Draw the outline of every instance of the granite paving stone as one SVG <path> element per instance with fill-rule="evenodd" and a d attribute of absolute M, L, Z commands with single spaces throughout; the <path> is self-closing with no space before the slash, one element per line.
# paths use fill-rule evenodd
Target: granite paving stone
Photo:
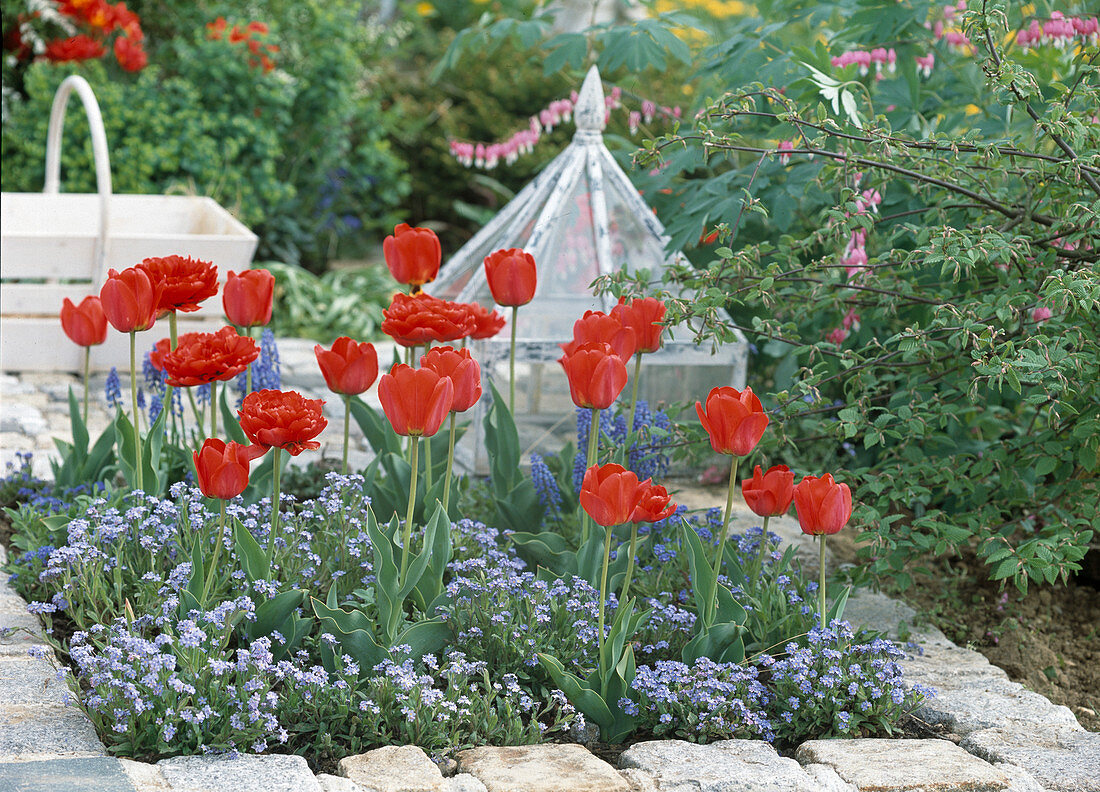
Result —
<path fill-rule="evenodd" d="M 72 697 L 64 680 L 52 663 L 43 660 L 10 656 L 0 658 L 0 706 L 48 704 L 63 706 L 67 705 Z"/>
<path fill-rule="evenodd" d="M 992 762 L 1011 764 L 1021 768 L 1038 781 L 1044 788 L 1058 792 L 1100 792 L 1100 734 L 1066 726 L 1038 728 L 1022 726 L 1015 728 L 994 728 L 972 732 L 962 741 L 962 747 Z"/>
<path fill-rule="evenodd" d="M 161 771 L 156 765 L 123 758 L 119 760 L 124 771 L 138 792 L 157 792 L 170 789 L 168 782 Z"/>
<path fill-rule="evenodd" d="M 974 680 L 1007 679 L 1007 674 L 1000 668 L 991 664 L 985 656 L 978 652 L 951 645 L 922 646 L 922 653 L 912 654 L 901 663 L 903 667 L 906 680 L 912 683 L 920 683 L 938 688 L 951 688 L 966 685 Z"/>
<path fill-rule="evenodd" d="M 703 745 L 677 740 L 663 740 L 637 743 L 626 750 L 619 759 L 620 769 L 635 768 L 651 776 L 657 789 L 663 792 L 823 792 L 823 787 L 802 769 L 796 761 L 782 757 L 767 742 L 750 740 L 729 740 Z"/>
<path fill-rule="evenodd" d="M 931 724 L 941 724 L 950 731 L 961 736 L 983 729 L 1017 726 L 1033 730 L 1037 727 L 1054 726 L 1080 727 L 1075 717 L 1067 707 L 1053 704 L 1042 696 L 1026 689 L 1022 685 L 999 678 L 976 678 L 954 687 L 937 686 L 937 695 L 925 701 L 915 712 L 916 716 Z"/>
<path fill-rule="evenodd" d="M 41 761 L 9 762 L 0 761 L 0 789 L 4 792 L 135 792 L 135 788 L 123 769 L 119 760 L 107 757 L 89 757 L 85 758 L 60 758 Z"/>
<path fill-rule="evenodd" d="M 443 789 L 445 779 L 440 770 L 420 747 L 408 746 L 388 746 L 342 759 L 338 765 L 338 774 L 373 792 L 438 792 Z"/>
<path fill-rule="evenodd" d="M 460 773 L 469 773 L 482 782 L 488 792 L 589 792 L 629 792 L 630 787 L 616 770 L 581 746 L 574 744 L 541 744 L 537 745 L 505 747 L 480 747 L 459 752 L 457 758 Z"/>
<path fill-rule="evenodd" d="M 97 736 L 94 728 L 81 711 L 73 707 L 47 706 L 8 706 L 0 706 L 0 761 L 17 757 L 28 759 L 40 755 L 76 755 L 87 756 L 104 755 L 105 751 Z"/>
<path fill-rule="evenodd" d="M 319 774 L 315 777 L 321 787 L 322 792 L 365 792 L 362 787 L 345 777 L 328 774 Z"/>
<path fill-rule="evenodd" d="M 184 756 L 161 760 L 157 764 L 173 790 L 184 789 L 190 792 L 279 792 L 321 792 L 321 786 L 310 770 L 305 758 L 294 755 L 245 755 L 234 758 L 223 755 L 210 756 Z"/>
<path fill-rule="evenodd" d="M 928 739 L 837 739 L 807 741 L 796 750 L 796 759 L 803 764 L 820 764 L 832 767 L 840 778 L 862 792 L 997 792 L 1008 789 L 1011 783 L 1006 774 L 948 741 Z"/>

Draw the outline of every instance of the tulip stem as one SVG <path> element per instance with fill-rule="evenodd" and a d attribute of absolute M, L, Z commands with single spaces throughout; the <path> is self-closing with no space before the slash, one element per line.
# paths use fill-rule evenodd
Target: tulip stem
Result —
<path fill-rule="evenodd" d="M 419 437 L 412 434 L 410 438 L 412 442 L 411 457 L 411 471 L 409 496 L 405 523 L 402 534 L 402 556 L 399 580 L 400 585 L 404 585 L 410 551 L 412 525 L 418 474 L 418 459 Z"/>
<path fill-rule="evenodd" d="M 424 441 L 425 447 L 425 486 L 426 490 L 431 488 L 432 482 L 432 445 L 431 447 L 432 437 L 425 437 Z"/>
<path fill-rule="evenodd" d="M 217 437 L 217 416 L 218 412 L 217 395 L 217 381 L 211 381 L 210 386 L 211 426 L 211 437 Z"/>
<path fill-rule="evenodd" d="M 454 454 L 456 433 L 456 413 L 452 411 L 449 417 L 449 438 L 448 457 L 443 497 L 443 503 L 444 511 L 448 513 L 449 507 L 449 499 L 453 469 Z"/>
<path fill-rule="evenodd" d="M 280 488 L 281 454 L 282 449 L 278 447 L 273 447 L 273 486 L 271 532 L 269 538 L 267 557 L 269 567 L 274 559 L 275 539 L 279 524 L 280 514 L 280 503 L 281 495 Z"/>
<path fill-rule="evenodd" d="M 826 534 L 821 534 L 818 538 L 820 539 L 819 558 L 819 608 L 821 627 L 823 629 L 827 628 L 826 603 L 826 561 L 825 556 Z"/>
<path fill-rule="evenodd" d="M 343 454 L 342 475 L 346 476 L 348 472 L 349 431 L 350 429 L 350 394 L 342 394 L 345 408 L 344 417 Z"/>
<path fill-rule="evenodd" d="M 224 541 L 224 532 L 226 508 L 226 501 L 220 498 L 220 513 L 215 546 L 203 591 L 203 595 L 201 605 L 205 607 L 208 599 L 216 572 L 218 562 Z"/>
<path fill-rule="evenodd" d="M 245 396 L 252 392 L 252 371 L 253 363 L 250 362 L 246 369 L 246 379 Z M 244 334 L 251 338 L 253 337 L 252 326 L 241 329 L 245 330 Z"/>
<path fill-rule="evenodd" d="M 89 380 L 90 358 L 90 346 L 86 346 L 84 349 L 83 374 L 83 420 L 86 428 L 89 416 Z"/>
<path fill-rule="evenodd" d="M 176 311 L 169 311 L 170 351 L 174 351 L 178 345 L 178 332 Z M 169 409 L 173 422 L 173 435 L 177 440 L 179 436 L 175 434 L 175 415 L 172 409 L 173 386 L 166 383 L 165 390 L 164 401 L 165 409 Z"/>
<path fill-rule="evenodd" d="M 770 515 L 763 517 L 763 522 L 762 531 L 756 564 L 756 572 L 762 572 L 770 543 L 768 536 L 768 526 L 770 519 Z"/>
<path fill-rule="evenodd" d="M 638 536 L 638 523 L 631 521 L 631 533 L 630 546 L 625 576 L 620 597 L 620 602 L 626 601 L 632 579 L 635 562 L 636 551 Z"/>
<path fill-rule="evenodd" d="M 201 412 L 198 407 L 194 395 L 193 388 L 187 387 L 187 392 L 194 416 L 199 430 L 200 440 L 206 440 L 205 429 L 204 411 Z"/>
<path fill-rule="evenodd" d="M 136 368 L 136 331 L 130 331 L 130 381 L 132 401 L 134 442 L 135 446 L 135 463 L 137 490 L 143 491 L 143 457 L 139 423 L 137 397 Z"/>
<path fill-rule="evenodd" d="M 604 633 L 607 592 L 607 581 L 609 562 L 609 557 L 612 535 L 612 526 L 606 526 L 605 531 L 604 548 L 602 564 L 599 605 L 598 632 L 598 642 L 599 664 L 601 670 L 605 667 L 604 658 Z"/>
<path fill-rule="evenodd" d="M 627 417 L 625 441 L 623 448 L 623 463 L 625 467 L 626 465 L 632 445 L 632 436 L 635 420 L 635 414 L 638 396 L 640 373 L 643 352 L 637 351 L 635 357 L 635 364 L 632 388 L 632 393 L 629 411 Z"/>
<path fill-rule="evenodd" d="M 713 572 L 716 580 L 720 572 L 724 557 L 724 548 L 728 532 L 728 526 L 730 522 L 736 482 L 736 474 L 740 457 L 734 456 L 732 460 L 726 505 L 717 553 L 715 560 Z"/>
<path fill-rule="evenodd" d="M 587 454 L 585 461 L 585 467 L 587 468 L 597 464 L 599 424 L 600 409 L 593 407 L 592 410 L 589 432 Z M 590 525 L 594 524 L 590 516 L 585 513 L 582 529 L 582 535 L 581 544 L 582 546 L 586 543 L 589 536 L 590 529 Z"/>
<path fill-rule="evenodd" d="M 514 418 L 515 410 L 515 361 L 517 332 L 516 319 L 518 311 L 518 306 L 512 306 L 511 327 L 511 337 L 509 367 L 510 379 L 510 386 L 509 409 Z"/>

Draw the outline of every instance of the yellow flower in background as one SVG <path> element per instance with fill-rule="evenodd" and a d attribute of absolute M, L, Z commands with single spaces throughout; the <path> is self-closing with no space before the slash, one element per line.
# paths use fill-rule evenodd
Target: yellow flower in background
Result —
<path fill-rule="evenodd" d="M 981 113 L 981 108 L 974 104 L 968 104 L 965 108 L 965 112 L 968 116 L 977 114 Z"/>
<path fill-rule="evenodd" d="M 417 14 L 424 17 L 434 14 L 435 8 L 433 4 L 424 0 L 418 3 L 415 8 Z"/>
<path fill-rule="evenodd" d="M 1036 8 L 1033 3 L 1027 3 L 1021 7 L 1021 13 L 1026 16 L 1029 16 L 1035 13 Z"/>
<path fill-rule="evenodd" d="M 740 0 L 678 0 L 657 0 L 653 7 L 657 13 L 665 13 L 680 10 L 701 11 L 716 19 L 723 19 L 755 12 L 755 7 L 751 6 Z"/>

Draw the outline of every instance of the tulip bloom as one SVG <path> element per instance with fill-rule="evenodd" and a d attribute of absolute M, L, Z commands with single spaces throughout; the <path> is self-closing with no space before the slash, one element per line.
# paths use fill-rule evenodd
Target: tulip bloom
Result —
<path fill-rule="evenodd" d="M 640 496 L 640 483 L 636 474 L 617 464 L 610 463 L 602 465 L 592 465 L 586 470 L 579 495 L 579 500 L 586 513 L 598 524 L 606 528 L 621 524 L 630 520 L 638 505 Z"/>
<path fill-rule="evenodd" d="M 475 318 L 460 304 L 452 303 L 423 293 L 411 296 L 398 293 L 383 314 L 382 331 L 391 337 L 400 345 L 407 347 L 426 346 L 433 342 L 448 343 L 468 336 L 475 326 Z"/>
<path fill-rule="evenodd" d="M 163 284 L 158 305 L 158 313 L 163 314 L 171 311 L 192 312 L 199 310 L 199 303 L 215 295 L 218 289 L 217 269 L 212 263 L 176 255 L 164 257 L 146 258 L 137 266 L 149 276 L 151 282 Z"/>
<path fill-rule="evenodd" d="M 484 259 L 484 267 L 489 286 L 495 301 L 498 305 L 509 307 L 518 307 L 530 303 L 535 294 L 537 279 L 536 264 L 533 256 L 519 248 L 497 250 Z"/>
<path fill-rule="evenodd" d="M 62 327 L 69 339 L 79 346 L 88 347 L 105 343 L 107 328 L 107 319 L 100 298 L 95 296 L 87 296 L 77 306 L 68 298 L 64 298 L 60 316 Z"/>
<path fill-rule="evenodd" d="M 671 501 L 671 497 L 664 486 L 654 485 L 648 479 L 639 485 L 639 492 L 638 503 L 630 517 L 631 523 L 654 522 L 666 519 L 676 511 L 676 504 Z"/>
<path fill-rule="evenodd" d="M 467 336 L 471 339 L 484 339 L 496 336 L 503 327 L 506 321 L 504 317 L 495 310 L 491 311 L 477 303 L 467 303 L 462 305 L 474 324 Z"/>
<path fill-rule="evenodd" d="M 621 299 L 619 303 L 612 308 L 611 316 L 617 318 L 623 326 L 632 330 L 636 340 L 638 352 L 651 353 L 658 351 L 661 347 L 661 339 L 664 328 L 663 323 L 667 309 L 664 302 L 655 298 L 633 299 L 628 303 Z"/>
<path fill-rule="evenodd" d="M 150 364 L 158 371 L 162 372 L 165 370 L 164 359 L 172 350 L 170 338 L 163 338 L 155 343 L 153 348 L 148 354 Z M 188 332 L 179 336 L 177 340 L 177 348 L 194 342 L 201 333 L 197 332 Z"/>
<path fill-rule="evenodd" d="M 846 484 L 835 482 L 831 474 L 826 474 L 822 477 L 806 476 L 794 489 L 793 497 L 801 529 L 806 534 L 815 536 L 836 534 L 845 526 L 851 517 L 853 507 L 850 489 Z"/>
<path fill-rule="evenodd" d="M 432 436 L 437 433 L 440 426 L 452 407 L 454 396 L 454 386 L 450 379 L 428 368 L 414 369 L 406 364 L 398 364 L 387 374 L 383 375 L 379 381 L 378 393 L 383 409 L 395 432 L 404 436 Z"/>
<path fill-rule="evenodd" d="M 761 473 L 761 466 L 757 465 L 751 478 L 742 481 L 742 492 L 745 502 L 756 515 L 763 517 L 779 516 L 787 512 L 794 496 L 793 474 L 786 465 L 773 466 L 765 473 Z"/>
<path fill-rule="evenodd" d="M 265 326 L 271 319 L 275 277 L 265 269 L 245 270 L 241 273 L 229 272 L 223 292 L 223 308 L 230 323 L 242 327 Z"/>
<path fill-rule="evenodd" d="M 164 369 L 168 375 L 168 384 L 177 387 L 187 387 L 233 379 L 259 356 L 260 349 L 252 338 L 238 335 L 234 328 L 227 326 L 214 333 L 187 333 L 179 340 L 176 349 L 164 355 L 162 359 Z"/>
<path fill-rule="evenodd" d="M 314 346 L 315 355 L 322 374 L 329 389 L 335 393 L 349 395 L 361 394 L 368 390 L 378 376 L 378 361 L 377 352 L 371 343 L 359 343 L 346 336 L 337 339 L 328 351 L 320 345 Z"/>
<path fill-rule="evenodd" d="M 106 318 L 117 331 L 129 333 L 146 330 L 154 324 L 159 306 L 161 286 L 152 282 L 145 271 L 136 267 L 131 267 L 119 272 L 112 269 L 108 271 L 108 277 L 101 289 L 100 299 Z"/>
<path fill-rule="evenodd" d="M 242 430 L 252 443 L 265 449 L 274 448 L 288 451 L 293 457 L 305 450 L 314 450 L 320 447 L 320 443 L 313 440 L 327 427 L 327 421 L 322 415 L 322 399 L 306 399 L 295 391 L 262 390 L 247 394 L 238 413 Z"/>
<path fill-rule="evenodd" d="M 592 342 L 574 346 L 571 352 L 567 351 L 559 360 L 568 378 L 571 396 L 575 406 L 606 410 L 614 401 L 625 387 L 628 377 L 625 364 L 608 343 Z"/>
<path fill-rule="evenodd" d="M 433 348 L 421 357 L 420 363 L 423 368 L 432 370 L 440 376 L 451 380 L 453 387 L 453 401 L 450 411 L 455 413 L 468 411 L 481 398 L 482 390 L 479 364 L 472 357 L 469 349 L 457 350 L 448 346 Z"/>
<path fill-rule="evenodd" d="M 229 500 L 241 494 L 248 485 L 251 457 L 246 447 L 234 442 L 227 443 L 217 438 L 207 438 L 200 451 L 192 452 L 199 486 L 205 496 L 225 500 Z"/>
<path fill-rule="evenodd" d="M 589 310 L 573 324 L 573 341 L 560 345 L 567 356 L 581 345 L 593 342 L 603 342 L 611 345 L 615 353 L 625 364 L 634 354 L 637 344 L 637 340 L 633 330 L 624 326 L 620 318 L 602 312 Z"/>
<path fill-rule="evenodd" d="M 431 282 L 436 278 L 441 262 L 441 246 L 436 233 L 426 228 L 414 228 L 403 222 L 395 227 L 394 234 L 385 238 L 383 245 L 383 254 L 390 272 L 398 282 L 412 287 L 411 294 L 418 294 L 423 284 Z"/>
<path fill-rule="evenodd" d="M 707 396 L 705 410 L 702 403 L 696 402 L 697 414 L 709 437 L 713 450 L 718 453 L 744 457 L 755 448 L 768 424 L 770 419 L 763 409 L 759 398 L 747 387 L 743 392 L 729 386 L 713 388 Z"/>

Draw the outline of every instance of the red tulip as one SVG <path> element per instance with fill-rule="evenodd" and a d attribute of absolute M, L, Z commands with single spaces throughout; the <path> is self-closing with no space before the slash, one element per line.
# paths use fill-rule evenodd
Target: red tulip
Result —
<path fill-rule="evenodd" d="M 756 395 L 748 387 L 742 392 L 729 386 L 712 388 L 707 398 L 705 410 L 700 402 L 696 403 L 697 413 L 704 428 L 708 434 L 712 448 L 718 453 L 745 456 L 755 448 L 770 420 Z"/>
<path fill-rule="evenodd" d="M 241 273 L 229 272 L 223 292 L 223 308 L 230 323 L 243 327 L 266 326 L 271 319 L 275 278 L 267 269 L 245 270 Z"/>
<path fill-rule="evenodd" d="M 471 339 L 484 339 L 492 337 L 498 334 L 505 324 L 505 318 L 495 310 L 491 311 L 477 303 L 462 304 L 475 325 L 468 335 Z"/>
<path fill-rule="evenodd" d="M 320 344 L 314 347 L 316 359 L 329 389 L 338 394 L 360 394 L 368 390 L 378 376 L 378 361 L 377 352 L 371 343 L 359 343 L 346 336 L 336 339 L 330 350 L 325 350 Z"/>
<path fill-rule="evenodd" d="M 199 310 L 199 303 L 215 295 L 218 290 L 217 269 L 212 263 L 176 255 L 166 257 L 146 258 L 137 266 L 149 276 L 151 282 L 163 284 L 158 305 L 158 313 L 163 314 L 170 311 L 191 312 Z"/>
<path fill-rule="evenodd" d="M 530 303 L 535 294 L 537 281 L 536 264 L 533 256 L 518 247 L 496 251 L 484 259 L 484 267 L 489 286 L 496 303 L 502 306 L 517 307 Z"/>
<path fill-rule="evenodd" d="M 107 319 L 100 298 L 95 296 L 86 296 L 79 305 L 74 305 L 69 298 L 64 298 L 60 316 L 62 327 L 66 335 L 76 344 L 83 347 L 88 347 L 105 343 L 107 328 Z"/>
<path fill-rule="evenodd" d="M 639 493 L 638 502 L 629 520 L 635 523 L 660 521 L 672 515 L 677 508 L 675 503 L 671 502 L 671 497 L 664 486 L 655 485 L 648 479 L 639 485 Z"/>
<path fill-rule="evenodd" d="M 171 339 L 167 337 L 159 340 L 154 347 L 149 353 L 150 364 L 158 371 L 165 371 L 164 359 L 171 351 Z M 196 332 L 183 333 L 177 337 L 177 346 L 180 346 L 191 343 L 202 333 Z"/>
<path fill-rule="evenodd" d="M 839 532 L 847 523 L 851 517 L 853 505 L 850 489 L 846 484 L 835 482 L 831 474 L 826 474 L 820 478 L 807 476 L 795 487 L 793 497 L 800 526 L 803 532 L 810 535 L 830 535 Z"/>
<path fill-rule="evenodd" d="M 617 464 L 610 463 L 599 466 L 593 465 L 586 470 L 582 483 L 579 500 L 586 513 L 598 524 L 604 527 L 614 526 L 629 521 L 637 509 L 640 495 L 640 485 L 636 474 Z"/>
<path fill-rule="evenodd" d="M 136 267 L 130 267 L 119 273 L 112 269 L 108 273 L 108 278 L 101 288 L 100 297 L 103 309 L 107 319 L 116 330 L 126 333 L 145 330 L 151 327 L 156 320 L 162 285 L 158 283 L 154 284 L 145 271 Z"/>
<path fill-rule="evenodd" d="M 567 375 L 572 399 L 575 405 L 582 407 L 605 409 L 611 405 L 625 387 L 628 377 L 625 363 L 614 352 L 609 344 L 600 342 L 580 344 L 558 360 Z"/>
<path fill-rule="evenodd" d="M 761 466 L 757 465 L 751 478 L 742 480 L 742 492 L 745 502 L 754 513 L 762 517 L 778 516 L 786 513 L 789 509 L 792 501 L 794 488 L 793 484 L 794 474 L 784 465 L 773 466 L 765 473 L 761 473 Z"/>
<path fill-rule="evenodd" d="M 384 411 L 396 433 L 405 436 L 434 436 L 451 409 L 454 397 L 454 386 L 450 379 L 428 368 L 414 369 L 406 364 L 397 364 L 390 373 L 382 376 L 379 382 L 378 394 Z"/>
<path fill-rule="evenodd" d="M 242 430 L 253 444 L 264 449 L 275 447 L 288 451 L 293 457 L 305 450 L 312 450 L 320 447 L 320 443 L 312 440 L 327 426 L 327 421 L 322 415 L 322 399 L 306 399 L 295 391 L 261 390 L 246 395 L 238 414 Z"/>
<path fill-rule="evenodd" d="M 383 311 L 384 319 L 381 326 L 382 331 L 393 338 L 400 345 L 410 347 L 427 345 L 432 342 L 449 343 L 468 336 L 473 329 L 475 320 L 462 304 L 449 302 L 423 293 L 411 296 L 397 293 L 389 307 Z"/>
<path fill-rule="evenodd" d="M 611 345 L 616 355 L 625 363 L 630 360 L 636 349 L 637 341 L 633 330 L 624 326 L 620 318 L 597 311 L 586 311 L 583 317 L 575 322 L 573 330 L 573 341 L 560 345 L 567 356 L 581 345 L 592 342 L 603 342 Z"/>
<path fill-rule="evenodd" d="M 448 346 L 434 347 L 421 357 L 421 366 L 451 380 L 454 390 L 451 411 L 457 413 L 466 411 L 476 404 L 482 394 L 480 370 L 479 364 L 472 357 L 469 349 L 456 350 Z"/>
<path fill-rule="evenodd" d="M 413 294 L 419 292 L 420 286 L 436 279 L 441 262 L 441 246 L 436 233 L 426 228 L 413 228 L 403 222 L 395 227 L 394 234 L 385 238 L 383 245 L 384 258 L 393 277 L 400 283 L 413 286 Z"/>
<path fill-rule="evenodd" d="M 251 456 L 247 448 L 235 442 L 226 443 L 219 438 L 208 438 L 203 444 L 200 451 L 192 452 L 199 486 L 205 496 L 225 500 L 229 500 L 241 494 L 248 485 Z"/>
<path fill-rule="evenodd" d="M 632 299 L 628 304 L 623 299 L 611 310 L 611 315 L 619 320 L 623 326 L 631 329 L 634 333 L 637 344 L 637 352 L 652 353 L 661 349 L 661 339 L 664 328 L 663 323 L 667 310 L 664 302 L 655 298 Z"/>
<path fill-rule="evenodd" d="M 242 372 L 259 356 L 260 350 L 253 339 L 238 335 L 234 328 L 227 326 L 215 333 L 190 333 L 179 339 L 177 348 L 163 357 L 164 370 L 168 375 L 168 384 L 178 388 L 230 380 Z"/>

